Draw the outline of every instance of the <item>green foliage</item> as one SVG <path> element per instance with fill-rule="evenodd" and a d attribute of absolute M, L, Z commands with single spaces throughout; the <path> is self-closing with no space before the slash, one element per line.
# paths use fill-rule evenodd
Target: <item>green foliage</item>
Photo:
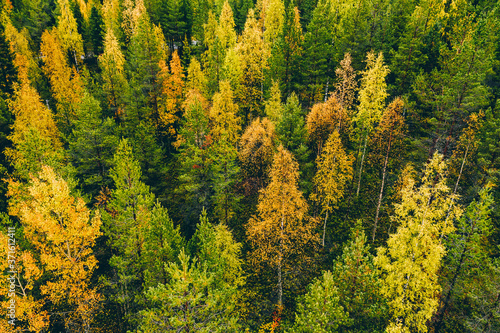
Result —
<path fill-rule="evenodd" d="M 434 324 L 436 331 L 445 331 L 454 326 L 458 325 L 465 331 L 476 331 L 479 327 L 492 329 L 500 324 L 496 316 L 492 316 L 486 324 L 481 318 L 488 317 L 490 311 L 496 312 L 486 303 L 492 301 L 500 279 L 497 263 L 490 257 L 491 247 L 489 240 L 492 230 L 490 215 L 493 201 L 489 184 L 479 192 L 479 201 L 475 200 L 468 206 L 463 215 L 457 222 L 456 231 L 448 236 L 446 243 L 448 252 L 443 261 L 443 271 L 441 275 L 441 284 L 443 288 L 443 295 L 440 302 L 440 308 L 437 314 Z"/>
<path fill-rule="evenodd" d="M 113 275 L 106 279 L 106 285 L 111 288 L 111 299 L 119 304 L 122 310 L 122 314 L 129 324 L 133 323 L 136 315 L 138 304 L 135 297 L 140 295 L 145 278 L 144 274 L 145 264 L 142 259 L 146 234 L 151 218 L 151 212 L 154 202 L 154 196 L 149 192 L 149 188 L 141 181 L 141 171 L 139 163 L 134 158 L 131 148 L 126 140 L 122 140 L 114 156 L 111 174 L 115 188 L 111 193 L 111 198 L 103 214 L 104 230 L 113 253 L 109 261 Z"/>
<path fill-rule="evenodd" d="M 149 222 L 145 229 L 144 242 L 144 249 L 141 260 L 142 260 L 145 268 L 145 273 L 144 290 L 148 290 L 149 287 L 155 287 L 160 283 L 165 284 L 169 281 L 170 277 L 167 271 L 168 263 L 175 262 L 184 244 L 184 240 L 180 234 L 179 228 L 174 226 L 173 222 L 169 216 L 167 210 L 157 202 L 151 212 L 151 217 Z"/>
<path fill-rule="evenodd" d="M 77 119 L 74 123 L 74 127 L 68 149 L 71 160 L 76 169 L 77 175 L 81 179 L 83 192 L 89 194 L 95 199 L 101 188 L 107 187 L 111 185 L 111 178 L 109 174 L 110 169 L 113 164 L 113 156 L 118 144 L 119 139 L 116 134 L 116 128 L 113 120 L 109 118 L 103 119 L 100 106 L 97 100 L 86 92 L 77 110 Z"/>
<path fill-rule="evenodd" d="M 290 332 L 319 332 L 323 333 L 338 332 L 339 327 L 347 322 L 348 314 L 340 304 L 340 297 L 338 289 L 335 285 L 333 274 L 329 271 L 325 271 L 322 277 L 314 281 L 308 288 L 308 293 L 300 298 L 298 305 L 297 312 L 294 325 Z"/>
<path fill-rule="evenodd" d="M 307 143 L 307 130 L 305 126 L 304 115 L 296 93 L 292 93 L 288 98 L 286 103 L 283 108 L 282 114 L 278 121 L 276 128 L 276 133 L 277 137 L 283 146 L 294 154 L 299 164 L 299 171 L 300 175 L 299 182 L 299 186 L 307 195 L 312 189 L 312 182 L 310 181 L 313 173 L 314 165 L 310 160 L 310 152 Z"/>
<path fill-rule="evenodd" d="M 141 312 L 142 318 L 140 329 L 144 332 L 160 330 L 168 332 L 188 331 L 205 332 L 238 332 L 240 328 L 237 322 L 237 315 L 234 311 L 237 300 L 238 288 L 243 284 L 240 254 L 241 244 L 234 242 L 231 234 L 225 225 L 221 224 L 214 226 L 210 224 L 204 211 L 197 231 L 191 241 L 189 246 L 191 255 L 186 254 L 185 250 L 181 250 L 177 263 L 171 261 L 166 269 L 170 278 L 169 282 L 165 284 L 161 283 L 156 287 L 152 287 L 147 291 L 146 296 L 151 305 L 149 309 Z"/>
<path fill-rule="evenodd" d="M 105 35 L 104 26 L 104 22 L 102 16 L 96 7 L 97 6 L 93 6 L 91 10 L 89 21 L 88 26 L 89 24 L 89 38 L 92 46 L 92 50 L 95 55 L 101 54 L 103 52 L 104 40 L 104 33 Z"/>

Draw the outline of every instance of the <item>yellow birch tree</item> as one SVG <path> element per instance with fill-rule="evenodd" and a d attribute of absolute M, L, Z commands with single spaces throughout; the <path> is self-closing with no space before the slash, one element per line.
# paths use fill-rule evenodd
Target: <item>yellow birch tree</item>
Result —
<path fill-rule="evenodd" d="M 283 287 L 286 282 L 286 274 L 294 264 L 291 256 L 297 257 L 306 262 L 305 249 L 313 247 L 317 244 L 317 237 L 313 231 L 316 226 L 316 221 L 307 215 L 308 205 L 298 187 L 298 164 L 290 152 L 280 146 L 275 154 L 270 172 L 270 182 L 266 188 L 260 191 L 259 202 L 257 207 L 258 215 L 251 218 L 247 225 L 247 236 L 253 250 L 250 256 L 251 263 L 259 266 L 266 265 L 277 271 L 278 307 L 283 305 Z"/>
<path fill-rule="evenodd" d="M 384 276 L 381 291 L 382 295 L 387 299 L 392 318 L 386 332 L 428 332 L 427 323 L 438 308 L 438 298 L 441 288 L 438 282 L 438 275 L 442 259 L 446 252 L 442 238 L 454 230 L 453 220 L 461 215 L 462 211 L 460 207 L 455 204 L 456 195 L 452 194 L 446 183 L 446 170 L 447 166 L 441 154 L 436 153 L 427 164 L 419 187 L 413 179 L 409 179 L 407 184 L 402 191 L 402 202 L 395 205 L 394 222 L 399 225 L 395 234 L 390 235 L 387 246 L 379 248 L 375 263 L 382 271 Z"/>
<path fill-rule="evenodd" d="M 318 170 L 314 178 L 314 182 L 318 192 L 312 194 L 312 199 L 320 202 L 322 208 L 322 212 L 325 213 L 325 217 L 323 230 L 322 245 L 324 248 L 325 240 L 326 228 L 328 216 L 338 205 L 339 200 L 343 197 L 345 185 L 352 179 L 353 170 L 352 165 L 354 160 L 353 156 L 347 154 L 343 147 L 338 131 L 334 131 L 328 139 L 321 155 L 317 158 L 316 162 Z"/>

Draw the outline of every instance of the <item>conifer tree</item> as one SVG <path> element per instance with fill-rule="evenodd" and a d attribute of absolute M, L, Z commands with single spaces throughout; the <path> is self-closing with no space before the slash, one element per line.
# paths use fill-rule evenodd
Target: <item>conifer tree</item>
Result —
<path fill-rule="evenodd" d="M 444 2 L 433 0 L 420 1 L 419 6 L 411 7 L 413 11 L 404 29 L 403 35 L 397 51 L 392 58 L 392 63 L 391 70 L 395 76 L 395 86 L 398 94 L 404 94 L 415 81 L 422 67 L 426 65 L 429 56 L 424 49 L 425 37 L 431 34 L 435 25 L 439 24 L 445 11 L 445 6 Z M 433 43 L 440 43 L 436 39 Z"/>
<path fill-rule="evenodd" d="M 410 179 L 407 185 L 402 191 L 402 202 L 396 205 L 394 219 L 399 225 L 395 234 L 391 234 L 387 243 L 387 248 L 379 247 L 375 263 L 383 272 L 382 294 L 388 301 L 389 309 L 392 317 L 387 330 L 391 332 L 428 332 L 427 323 L 438 308 L 438 301 L 437 296 L 441 289 L 438 280 L 438 276 L 443 256 L 447 253 L 442 238 L 454 230 L 453 220 L 461 216 L 461 210 L 455 203 L 456 195 L 452 194 L 446 183 L 446 164 L 443 160 L 442 155 L 436 153 L 426 165 L 421 184 L 418 188 L 414 180 Z"/>
<path fill-rule="evenodd" d="M 233 102 L 233 92 L 228 81 L 220 81 L 220 92 L 215 94 L 213 98 L 213 105 L 210 111 L 209 116 L 211 124 L 211 136 L 214 141 L 227 140 L 229 144 L 235 146 L 239 138 L 239 132 L 241 128 L 239 116 L 237 116 L 238 110 L 238 105 Z"/>
<path fill-rule="evenodd" d="M 330 68 L 330 64 L 332 60 L 333 51 L 332 19 L 329 15 L 331 11 L 331 2 L 327 0 L 320 0 L 316 8 L 314 9 L 312 18 L 307 27 L 307 31 L 304 36 L 303 49 L 303 78 L 302 82 L 304 86 L 302 90 L 305 90 L 303 98 L 309 106 L 320 101 L 326 101 L 328 97 L 329 85 L 332 84 L 332 72 Z"/>
<path fill-rule="evenodd" d="M 481 303 L 478 291 L 483 288 L 487 290 L 484 286 L 488 284 L 485 279 L 497 284 L 499 277 L 494 262 L 489 254 L 491 245 L 488 239 L 491 234 L 491 222 L 490 215 L 492 206 L 494 202 L 490 190 L 491 183 L 486 185 L 479 193 L 479 200 L 475 200 L 468 206 L 463 215 L 458 221 L 456 231 L 447 237 L 446 244 L 448 252 L 444 258 L 440 282 L 443 287 L 443 293 L 439 303 L 439 310 L 436 314 L 434 324 L 435 331 L 439 332 L 447 329 L 448 324 L 452 324 L 456 319 L 462 317 L 462 325 L 466 327 L 476 321 L 475 315 L 467 314 L 469 306 L 478 309 L 472 312 L 480 314 Z M 491 324 L 498 325 L 498 320 L 491 318 Z M 473 286 L 480 286 L 478 289 Z M 483 325 L 479 324 L 478 328 Z"/>
<path fill-rule="evenodd" d="M 114 253 L 109 262 L 114 271 L 114 276 L 110 277 L 107 282 L 112 291 L 112 299 L 119 303 L 123 318 L 130 323 L 136 314 L 137 308 L 136 295 L 140 295 L 142 285 L 144 281 L 144 264 L 141 260 L 144 251 L 145 233 L 149 223 L 151 211 L 154 203 L 154 196 L 149 192 L 149 188 L 141 181 L 141 171 L 139 163 L 134 157 L 128 142 L 124 139 L 120 143 L 113 160 L 114 165 L 111 171 L 111 177 L 114 182 L 115 188 L 111 193 L 111 199 L 107 206 L 107 212 L 103 213 L 104 231 L 109 240 L 109 244 Z"/>
<path fill-rule="evenodd" d="M 228 1 L 226 0 L 223 4 L 218 23 L 215 14 L 211 13 L 209 15 L 209 20 L 205 26 L 205 31 L 204 42 L 207 46 L 207 50 L 204 55 L 205 70 L 209 81 L 210 92 L 214 92 L 218 89 L 221 77 L 222 65 L 223 67 L 228 50 L 235 46 L 237 39 L 236 33 L 234 29 L 235 23 L 234 25 L 233 13 Z"/>
<path fill-rule="evenodd" d="M 277 303 L 280 308 L 283 304 L 283 290 L 288 284 L 287 273 L 294 264 L 290 258 L 299 258 L 299 263 L 307 261 L 305 254 L 307 247 L 314 247 L 318 238 L 313 232 L 317 221 L 307 216 L 308 205 L 297 187 L 298 177 L 298 164 L 289 152 L 280 146 L 273 159 L 273 163 L 269 173 L 270 181 L 266 188 L 260 191 L 258 207 L 258 216 L 252 216 L 247 225 L 247 236 L 253 250 L 251 254 L 251 263 L 260 266 L 264 265 L 276 271 L 277 289 Z"/>
<path fill-rule="evenodd" d="M 11 49 L 9 44 L 4 33 L 4 29 L 3 25 L 0 25 L 0 98 L 5 98 L 7 94 L 12 93 L 12 84 L 16 79 L 16 72 L 13 61 L 14 61 L 14 56 L 11 51 Z"/>
<path fill-rule="evenodd" d="M 311 181 L 313 177 L 314 165 L 309 157 L 311 153 L 307 144 L 307 129 L 305 125 L 304 114 L 296 94 L 292 93 L 288 98 L 286 104 L 282 107 L 283 109 L 282 114 L 276 127 L 276 134 L 279 141 L 287 150 L 291 151 L 296 158 L 299 164 L 299 186 L 305 195 L 309 194 L 312 186 Z"/>
<path fill-rule="evenodd" d="M 309 287 L 308 293 L 299 300 L 295 323 L 292 332 L 317 331 L 334 332 L 348 330 L 354 332 L 381 331 L 385 323 L 386 307 L 383 300 L 379 294 L 379 274 L 373 263 L 373 258 L 366 243 L 366 237 L 362 229 L 360 220 L 353 229 L 351 238 L 343 250 L 342 256 L 333 262 L 333 271 L 324 272 L 322 278 L 316 280 Z"/>
<path fill-rule="evenodd" d="M 129 81 L 129 91 L 127 95 L 128 104 L 127 113 L 128 128 L 134 128 L 141 121 L 151 121 L 154 126 L 158 128 L 160 120 L 159 115 L 159 101 L 161 86 L 159 83 L 160 61 L 165 61 L 167 46 L 164 38 L 163 33 L 159 27 L 151 23 L 148 15 L 143 7 L 143 3 L 138 1 L 131 15 L 131 29 L 130 42 L 128 46 L 129 59 L 127 63 L 128 67 Z"/>
<path fill-rule="evenodd" d="M 125 60 L 118 41 L 112 29 L 108 27 L 104 40 L 104 52 L 98 58 L 99 63 L 102 73 L 102 77 L 104 81 L 103 89 L 110 109 L 113 111 L 113 115 L 117 118 L 124 116 L 125 101 L 125 97 L 124 95 L 128 87 L 128 83 L 125 77 L 124 67 L 125 65 Z"/>
<path fill-rule="evenodd" d="M 161 94 L 159 98 L 159 114 L 161 126 L 166 128 L 167 133 L 170 135 L 175 135 L 181 107 L 183 94 L 184 82 L 184 76 L 180 58 L 176 49 L 172 55 L 172 59 L 170 62 L 170 70 L 162 59 L 160 62 L 160 68 L 159 79 L 161 83 Z"/>
<path fill-rule="evenodd" d="M 261 105 L 263 96 L 264 70 L 267 66 L 267 61 L 269 57 L 269 53 L 263 40 L 262 31 L 256 18 L 253 10 L 250 10 L 245 24 L 245 28 L 240 38 L 237 48 L 239 54 L 243 72 L 242 83 L 240 90 L 237 94 L 242 105 L 244 105 L 244 120 L 246 123 L 257 116 L 261 115 Z"/>
<path fill-rule="evenodd" d="M 120 23 L 121 14 L 120 3 L 118 0 L 104 0 L 102 8 L 106 34 L 108 35 L 110 28 L 118 40 L 122 36 L 123 32 Z"/>
<path fill-rule="evenodd" d="M 387 66 L 383 63 L 383 56 L 381 52 L 377 57 L 372 51 L 367 54 L 367 63 L 366 70 L 362 72 L 361 85 L 359 93 L 359 104 L 358 111 L 354 119 L 358 124 L 359 132 L 359 150 L 363 149 L 360 159 L 359 166 L 358 184 L 356 194 L 359 195 L 360 188 L 368 137 L 375 125 L 380 120 L 387 96 L 387 86 L 385 80 L 389 70 Z"/>
<path fill-rule="evenodd" d="M 353 156 L 346 154 L 342 144 L 338 131 L 334 131 L 330 136 L 327 141 L 321 155 L 317 158 L 316 162 L 318 170 L 314 178 L 314 182 L 317 189 L 317 193 L 313 193 L 312 199 L 320 202 L 322 208 L 322 212 L 326 213 L 323 230 L 322 246 L 325 247 L 325 239 L 328 214 L 332 212 L 334 208 L 338 208 L 338 202 L 343 196 L 344 189 L 346 185 L 352 178 L 353 168 L 352 170 Z"/>
<path fill-rule="evenodd" d="M 95 5 L 92 7 L 89 19 L 89 36 L 92 47 L 92 50 L 95 56 L 100 55 L 103 51 L 105 30 L 104 29 L 104 22 L 102 16 L 100 12 Z"/>
<path fill-rule="evenodd" d="M 362 222 L 358 220 L 352 230 L 351 237 L 343 249 L 342 255 L 338 259 L 334 260 L 332 273 L 335 285 L 338 289 L 339 302 L 348 316 L 343 328 L 352 332 L 381 332 L 387 324 L 388 315 L 386 299 L 382 297 L 380 290 L 381 284 L 380 271 L 375 268 L 373 255 L 370 252 L 370 248 L 367 243 L 367 238 L 363 230 Z"/>
<path fill-rule="evenodd" d="M 43 104 L 37 91 L 30 85 L 29 80 L 25 79 L 19 84 L 14 84 L 14 93 L 9 104 L 10 111 L 15 116 L 15 120 L 12 126 L 12 132 L 8 138 L 14 146 L 6 148 L 5 154 L 16 171 L 18 176 L 27 180 L 29 179 L 29 174 L 39 172 L 42 163 L 53 167 L 60 166 L 63 158 L 61 150 L 62 144 L 59 131 L 54 120 L 52 112 Z"/>
<path fill-rule="evenodd" d="M 191 58 L 189 66 L 187 70 L 188 75 L 187 76 L 186 85 L 185 90 L 186 88 L 186 93 L 192 90 L 196 90 L 200 93 L 205 96 L 207 92 L 207 80 L 201 68 L 201 65 L 195 57 Z"/>
<path fill-rule="evenodd" d="M 212 177 L 212 160 L 209 155 L 209 148 L 213 143 L 209 131 L 208 102 L 196 89 L 192 89 L 187 93 L 186 100 L 183 105 L 184 112 L 183 116 L 184 120 L 181 125 L 175 146 L 179 152 L 179 161 L 180 173 L 179 177 L 180 185 L 177 191 L 185 196 L 183 215 L 184 221 L 184 226 L 190 234 L 194 233 L 195 229 L 194 225 L 198 219 L 203 207 L 210 207 L 211 200 L 213 193 L 213 188 L 211 183 Z"/>
<path fill-rule="evenodd" d="M 302 27 L 300 21 L 299 8 L 291 6 L 293 2 L 289 2 L 288 8 L 286 15 L 284 30 L 283 56 L 284 66 L 283 83 L 285 87 L 284 93 L 285 92 L 287 96 L 290 96 L 291 92 L 295 90 L 294 84 L 297 84 L 298 71 L 300 70 L 300 57 L 302 56 L 303 48 L 302 44 L 303 42 Z"/>
<path fill-rule="evenodd" d="M 224 224 L 214 226 L 210 224 L 204 211 L 197 231 L 193 237 L 189 247 L 189 255 L 182 249 L 177 262 L 170 262 L 166 268 L 170 278 L 168 283 L 161 283 L 157 286 L 148 290 L 146 296 L 151 303 L 152 307 L 141 312 L 143 319 L 140 329 L 144 332 L 161 329 L 167 331 L 184 331 L 239 332 L 239 327 L 235 310 L 239 287 L 243 284 L 242 271 L 242 262 L 240 258 L 241 244 L 235 242 L 230 232 Z"/>
<path fill-rule="evenodd" d="M 239 102 L 239 92 L 243 83 L 243 71 L 242 67 L 241 58 L 236 47 L 228 49 L 222 68 L 221 75 L 221 79 L 224 80 L 229 81 L 232 89 L 235 93 L 235 99 Z"/>
<path fill-rule="evenodd" d="M 84 54 L 82 37 L 78 31 L 77 23 L 73 14 L 68 0 L 58 0 L 58 5 L 61 12 L 58 18 L 57 30 L 57 34 L 63 54 L 70 52 L 73 57 L 73 60 L 77 70 L 79 70 L 79 63 L 81 63 L 80 57 Z"/>
<path fill-rule="evenodd" d="M 111 179 L 109 174 L 113 161 L 113 156 L 118 144 L 118 137 L 116 134 L 115 124 L 113 120 L 109 118 L 102 119 L 102 111 L 98 101 L 87 93 L 82 96 L 82 101 L 77 111 L 77 119 L 72 133 L 68 151 L 71 159 L 82 184 L 85 193 L 90 194 L 95 198 L 102 188 L 111 186 Z"/>
<path fill-rule="evenodd" d="M 180 233 L 179 227 L 175 227 L 173 221 L 169 216 L 168 211 L 157 202 L 151 212 L 151 218 L 144 231 L 144 248 L 141 259 L 144 262 L 145 272 L 144 290 L 146 291 L 151 287 L 155 287 L 159 284 L 165 284 L 169 281 L 170 277 L 167 270 L 168 263 L 175 262 L 184 244 L 184 240 Z"/>
<path fill-rule="evenodd" d="M 270 95 L 269 99 L 265 103 L 265 107 L 264 111 L 267 118 L 276 124 L 278 123 L 283 113 L 283 107 L 281 103 L 281 92 L 278 81 L 274 81 L 270 90 Z"/>
<path fill-rule="evenodd" d="M 67 62 L 64 54 L 65 50 L 55 30 L 51 32 L 45 31 L 42 36 L 41 53 L 45 55 L 43 59 L 44 63 L 43 69 L 50 82 L 53 95 L 57 103 L 57 116 L 63 133 L 69 134 L 76 112 L 77 105 L 79 104 L 83 88 L 83 84 L 80 76 L 75 69 L 70 67 Z M 73 47 L 73 45 L 68 44 L 68 47 Z"/>
<path fill-rule="evenodd" d="M 340 304 L 340 297 L 337 286 L 335 284 L 334 277 L 330 271 L 325 271 L 321 277 L 314 280 L 308 287 L 308 292 L 304 296 L 300 297 L 299 301 L 294 325 L 290 331 L 294 333 L 305 332 L 314 332 L 329 333 L 338 332 L 339 327 L 345 324 L 348 319 L 348 314 Z"/>

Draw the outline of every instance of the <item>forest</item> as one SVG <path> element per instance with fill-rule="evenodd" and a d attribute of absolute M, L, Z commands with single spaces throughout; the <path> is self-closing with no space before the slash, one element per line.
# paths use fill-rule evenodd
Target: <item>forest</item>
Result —
<path fill-rule="evenodd" d="M 500 1 L 480 0 L 1 0 L 0 34 L 0 332 L 99 332 L 108 333 L 191 332 L 303 333 L 342 332 L 500 332 L 500 102 Z"/>

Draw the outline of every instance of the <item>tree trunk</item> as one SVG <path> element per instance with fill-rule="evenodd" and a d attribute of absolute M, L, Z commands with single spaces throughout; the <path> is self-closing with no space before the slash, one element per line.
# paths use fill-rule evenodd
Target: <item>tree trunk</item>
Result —
<path fill-rule="evenodd" d="M 325 241 L 326 227 L 328 215 L 328 211 L 326 211 L 326 215 L 324 223 L 324 228 L 323 233 L 322 244 L 323 248 L 325 245 Z"/>
<path fill-rule="evenodd" d="M 329 79 L 328 79 L 325 87 L 324 102 L 326 102 L 328 98 L 329 84 Z"/>
<path fill-rule="evenodd" d="M 376 212 L 375 220 L 374 225 L 372 236 L 372 241 L 373 243 L 375 238 L 376 232 L 378 219 L 380 210 L 381 202 L 383 197 L 383 193 L 387 168 L 389 154 L 391 146 L 391 141 L 393 140 L 389 139 L 388 147 L 385 159 L 383 170 L 382 181 L 379 196 Z"/>
<path fill-rule="evenodd" d="M 362 173 L 364 161 L 366 151 L 367 143 L 368 132 L 366 132 L 365 135 L 363 152 L 361 161 L 359 174 L 358 183 L 357 189 L 356 196 L 360 196 L 359 195 L 361 180 Z"/>

